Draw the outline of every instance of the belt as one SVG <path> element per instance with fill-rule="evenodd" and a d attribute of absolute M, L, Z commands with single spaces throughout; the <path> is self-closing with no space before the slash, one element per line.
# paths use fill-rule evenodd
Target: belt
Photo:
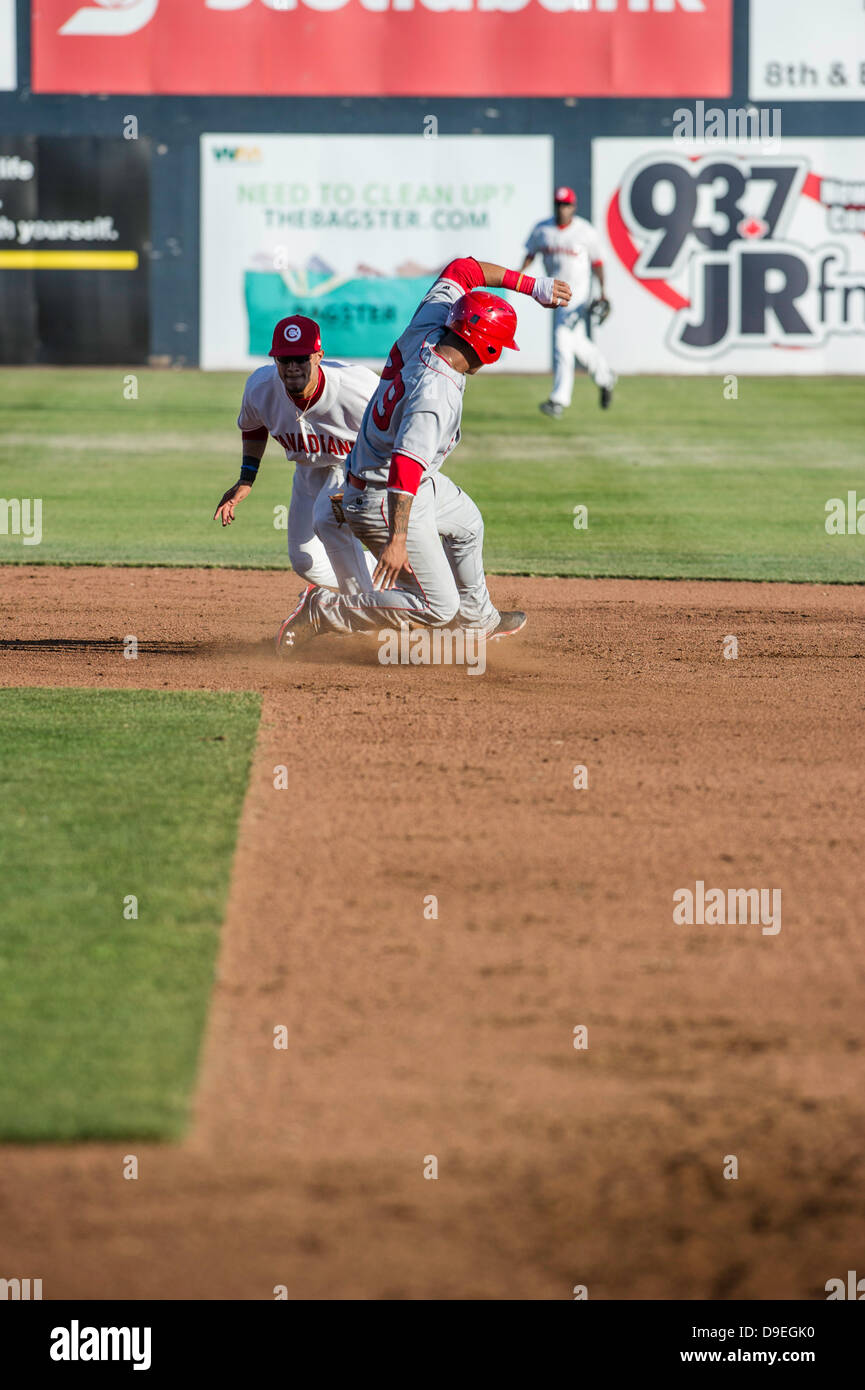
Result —
<path fill-rule="evenodd" d="M 348 471 L 346 475 L 346 480 L 347 484 L 356 490 L 363 491 L 369 486 L 375 489 L 383 489 L 387 487 L 387 484 L 374 480 L 369 481 Z"/>

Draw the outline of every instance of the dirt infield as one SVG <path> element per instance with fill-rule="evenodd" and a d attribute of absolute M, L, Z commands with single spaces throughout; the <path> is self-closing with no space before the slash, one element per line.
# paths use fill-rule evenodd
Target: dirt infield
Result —
<path fill-rule="evenodd" d="M 823 1298 L 825 1281 L 861 1264 L 865 1191 L 862 1098 L 864 945 L 861 925 L 865 759 L 865 587 L 494 579 L 493 599 L 531 612 L 524 634 L 488 649 L 488 671 L 378 665 L 375 641 L 322 639 L 290 665 L 274 661 L 268 640 L 297 587 L 282 573 L 31 567 L 2 569 L 0 683 L 262 690 L 265 705 L 244 811 L 192 1129 L 182 1146 L 100 1145 L 0 1149 L 0 1274 L 42 1278 L 45 1298 L 271 1298 L 278 1284 L 293 1298 L 569 1298 L 583 1284 L 592 1298 Z M 781 889 L 783 927 L 674 925 L 673 893 L 700 880 L 708 887 Z M 125 1152 L 140 1154 L 140 1181 L 121 1179 Z M 131 633 L 142 643 L 138 661 L 124 660 L 119 640 Z M 288 1051 L 272 1048 L 274 1026 L 288 1027 Z M 289 768 L 289 790 L 273 789 L 276 765 Z M 725 1155 L 737 1156 L 739 1179 L 724 1180 Z M 738 637 L 738 660 L 723 659 L 726 635 Z M 588 788 L 573 789 L 574 765 L 586 765 Z M 424 918 L 424 898 L 438 896 L 438 920 Z M 575 1026 L 588 1028 L 588 1049 L 573 1048 Z M 438 1180 L 423 1178 L 427 1155 L 438 1158 Z"/>

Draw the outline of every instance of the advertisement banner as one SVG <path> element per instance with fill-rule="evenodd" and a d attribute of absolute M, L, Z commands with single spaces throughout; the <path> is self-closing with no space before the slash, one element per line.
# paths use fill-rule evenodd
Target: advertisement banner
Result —
<path fill-rule="evenodd" d="M 0 136 L 0 363 L 46 363 L 90 365 L 146 362 L 149 350 L 148 271 L 150 150 L 148 142 L 90 137 Z"/>
<path fill-rule="evenodd" d="M 8 91 L 15 90 L 17 86 L 17 69 L 16 0 L 0 0 L 0 91 Z"/>
<path fill-rule="evenodd" d="M 832 100 L 865 100 L 865 8 L 860 0 L 778 0 L 750 0 L 750 95 L 753 100 L 795 101 Z"/>
<path fill-rule="evenodd" d="M 865 370 L 865 138 L 822 139 L 778 139 L 771 150 L 759 142 L 708 140 L 699 145 L 676 140 L 602 139 L 593 142 L 593 221 L 606 240 L 607 283 L 614 310 L 598 337 L 615 370 L 626 372 L 770 374 L 861 373 Z"/>
<path fill-rule="evenodd" d="M 33 0 L 33 91 L 51 93 L 150 93 L 215 95 L 606 96 L 722 96 L 731 92 L 732 0 Z"/>
<path fill-rule="evenodd" d="M 207 134 L 201 140 L 201 365 L 208 369 L 258 366 L 269 350 L 273 325 L 282 317 L 299 312 L 320 322 L 326 354 L 351 360 L 384 360 L 437 273 L 453 257 L 464 254 L 518 268 L 527 231 L 548 211 L 553 184 L 552 141 L 549 137 L 304 136 Z M 520 354 L 505 354 L 507 369 L 544 372 L 550 365 L 550 315 L 532 301 L 517 295 Z"/>

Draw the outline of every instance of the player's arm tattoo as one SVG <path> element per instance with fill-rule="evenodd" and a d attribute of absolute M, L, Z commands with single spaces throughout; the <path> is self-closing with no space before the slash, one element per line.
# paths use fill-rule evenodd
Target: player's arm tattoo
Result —
<path fill-rule="evenodd" d="M 389 534 L 392 539 L 399 535 L 405 537 L 407 533 L 410 513 L 414 499 L 411 494 L 402 492 L 388 491 Z"/>

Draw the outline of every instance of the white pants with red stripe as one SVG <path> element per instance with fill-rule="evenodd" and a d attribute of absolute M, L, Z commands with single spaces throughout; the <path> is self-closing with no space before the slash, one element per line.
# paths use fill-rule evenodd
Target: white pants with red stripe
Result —
<path fill-rule="evenodd" d="M 317 631 L 371 632 L 384 627 L 399 627 L 407 621 L 436 627 L 458 624 L 488 632 L 494 629 L 500 619 L 488 592 L 483 565 L 483 519 L 474 501 L 451 480 L 440 472 L 424 478 L 412 505 L 407 534 L 407 553 L 414 575 L 403 575 L 397 587 L 348 596 L 317 590 L 310 600 L 310 614 Z M 346 484 L 343 510 L 354 535 L 378 558 L 389 539 L 387 489 L 370 485 L 362 492 Z"/>
<path fill-rule="evenodd" d="M 375 563 L 373 556 L 366 551 L 347 526 L 340 527 L 334 518 L 329 499 L 331 493 L 343 487 L 345 474 L 344 464 L 328 467 L 296 466 L 288 519 L 288 548 L 290 563 L 297 574 L 307 582 L 354 594 L 371 587 L 370 575 Z"/>
<path fill-rule="evenodd" d="M 614 387 L 616 377 L 597 345 L 588 337 L 583 311 L 575 318 L 556 322 L 554 333 L 554 384 L 550 400 L 566 408 L 571 404 L 574 381 L 575 361 L 579 361 L 591 376 L 598 387 Z"/>

